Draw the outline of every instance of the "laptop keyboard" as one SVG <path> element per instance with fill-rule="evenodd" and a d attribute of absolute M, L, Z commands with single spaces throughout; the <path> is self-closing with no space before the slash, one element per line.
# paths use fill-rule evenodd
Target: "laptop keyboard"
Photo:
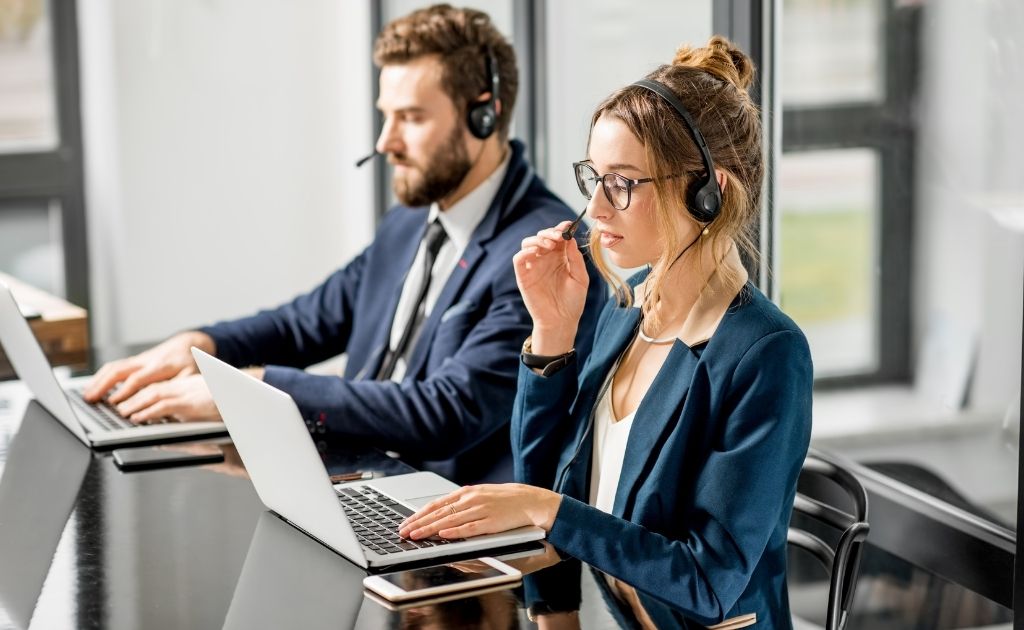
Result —
<path fill-rule="evenodd" d="M 104 400 L 94 403 L 85 401 L 80 390 L 68 389 L 69 399 L 77 408 L 85 413 L 102 427 L 109 430 L 117 430 L 136 427 L 142 424 L 160 424 L 178 421 L 171 418 L 162 418 L 144 423 L 133 423 L 119 414 L 115 408 Z"/>
<path fill-rule="evenodd" d="M 415 512 L 366 485 L 353 488 L 340 488 L 336 490 L 345 512 L 358 539 L 363 548 L 382 555 L 390 554 L 448 544 L 457 541 L 434 537 L 415 541 L 402 538 L 397 534 L 398 526 L 405 518 Z"/>

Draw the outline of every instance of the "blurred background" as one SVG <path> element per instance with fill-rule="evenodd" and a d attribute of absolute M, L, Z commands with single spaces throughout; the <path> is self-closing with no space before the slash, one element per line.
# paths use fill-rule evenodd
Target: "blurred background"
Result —
<path fill-rule="evenodd" d="M 944 518 L 989 526 L 1004 547 L 1015 540 L 1024 283 L 1024 133 L 1019 104 L 1024 101 L 1024 4 L 1016 0 L 775 0 L 771 2 L 692 0 L 617 1 L 491 0 L 468 3 L 487 12 L 516 45 L 522 77 L 513 134 L 525 140 L 538 171 L 572 207 L 584 207 L 569 166 L 584 153 L 590 113 L 603 96 L 669 60 L 680 43 L 703 44 L 712 33 L 726 34 L 749 50 L 760 68 L 754 93 L 764 115 L 770 175 L 760 229 L 762 260 L 753 261 L 759 285 L 808 333 L 816 371 L 814 446 L 858 461 L 941 503 Z M 384 164 L 356 170 L 353 163 L 372 148 L 380 122 L 374 108 L 376 73 L 369 58 L 374 36 L 383 23 L 427 3 L 383 0 L 318 0 L 297 5 L 283 0 L 0 0 L 0 270 L 89 308 L 92 341 L 99 347 L 154 342 L 178 330 L 275 304 L 317 283 L 365 247 L 391 198 Z M 859 627 L 976 627 L 1009 621 L 1013 615 L 997 596 L 966 589 L 917 561 L 880 549 L 866 560 L 866 587 L 858 590 Z"/>

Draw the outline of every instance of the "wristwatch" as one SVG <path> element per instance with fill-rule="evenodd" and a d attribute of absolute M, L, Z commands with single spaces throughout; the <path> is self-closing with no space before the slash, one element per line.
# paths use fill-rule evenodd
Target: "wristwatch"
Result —
<path fill-rule="evenodd" d="M 530 368 L 541 370 L 541 375 L 545 377 L 551 376 L 572 362 L 575 358 L 575 349 L 571 349 L 569 352 L 559 355 L 551 356 L 532 354 L 532 337 L 527 337 L 523 345 L 521 356 L 521 360 L 524 365 Z"/>

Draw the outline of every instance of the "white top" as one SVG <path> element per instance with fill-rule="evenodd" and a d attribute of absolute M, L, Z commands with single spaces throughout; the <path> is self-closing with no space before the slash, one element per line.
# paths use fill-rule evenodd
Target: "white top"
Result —
<path fill-rule="evenodd" d="M 427 220 L 428 225 L 436 218 L 440 221 L 448 237 L 439 250 L 432 268 L 430 284 L 423 303 L 424 311 L 422 321 L 426 321 L 442 290 L 468 244 L 475 230 L 486 214 L 503 181 L 509 162 L 510 150 L 504 160 L 489 177 L 450 208 L 442 212 L 437 203 L 431 204 Z M 425 254 L 425 244 L 421 242 L 400 297 L 391 329 L 389 347 L 393 348 L 397 346 L 407 322 L 414 314 L 416 291 L 420 285 Z M 406 355 L 398 358 L 391 380 L 397 382 L 402 382 L 406 369 Z M 407 348 L 407 354 L 416 346 L 420 330 L 414 330 Z"/>
<path fill-rule="evenodd" d="M 620 420 L 615 421 L 612 406 L 612 383 L 608 382 L 604 395 L 598 403 L 595 412 L 592 460 L 589 504 L 607 513 L 612 512 L 628 439 L 636 411 L 629 414 Z M 613 381 L 614 371 L 607 378 Z"/>

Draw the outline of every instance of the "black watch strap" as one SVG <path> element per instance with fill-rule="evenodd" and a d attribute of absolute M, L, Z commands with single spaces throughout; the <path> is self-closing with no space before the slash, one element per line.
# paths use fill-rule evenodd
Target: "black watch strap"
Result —
<path fill-rule="evenodd" d="M 521 356 L 521 360 L 524 365 L 529 368 L 541 370 L 541 375 L 546 377 L 554 374 L 572 362 L 575 358 L 575 348 L 564 354 L 551 356 L 547 355 L 539 355 L 531 353 L 531 340 L 529 337 L 524 344 Z"/>

